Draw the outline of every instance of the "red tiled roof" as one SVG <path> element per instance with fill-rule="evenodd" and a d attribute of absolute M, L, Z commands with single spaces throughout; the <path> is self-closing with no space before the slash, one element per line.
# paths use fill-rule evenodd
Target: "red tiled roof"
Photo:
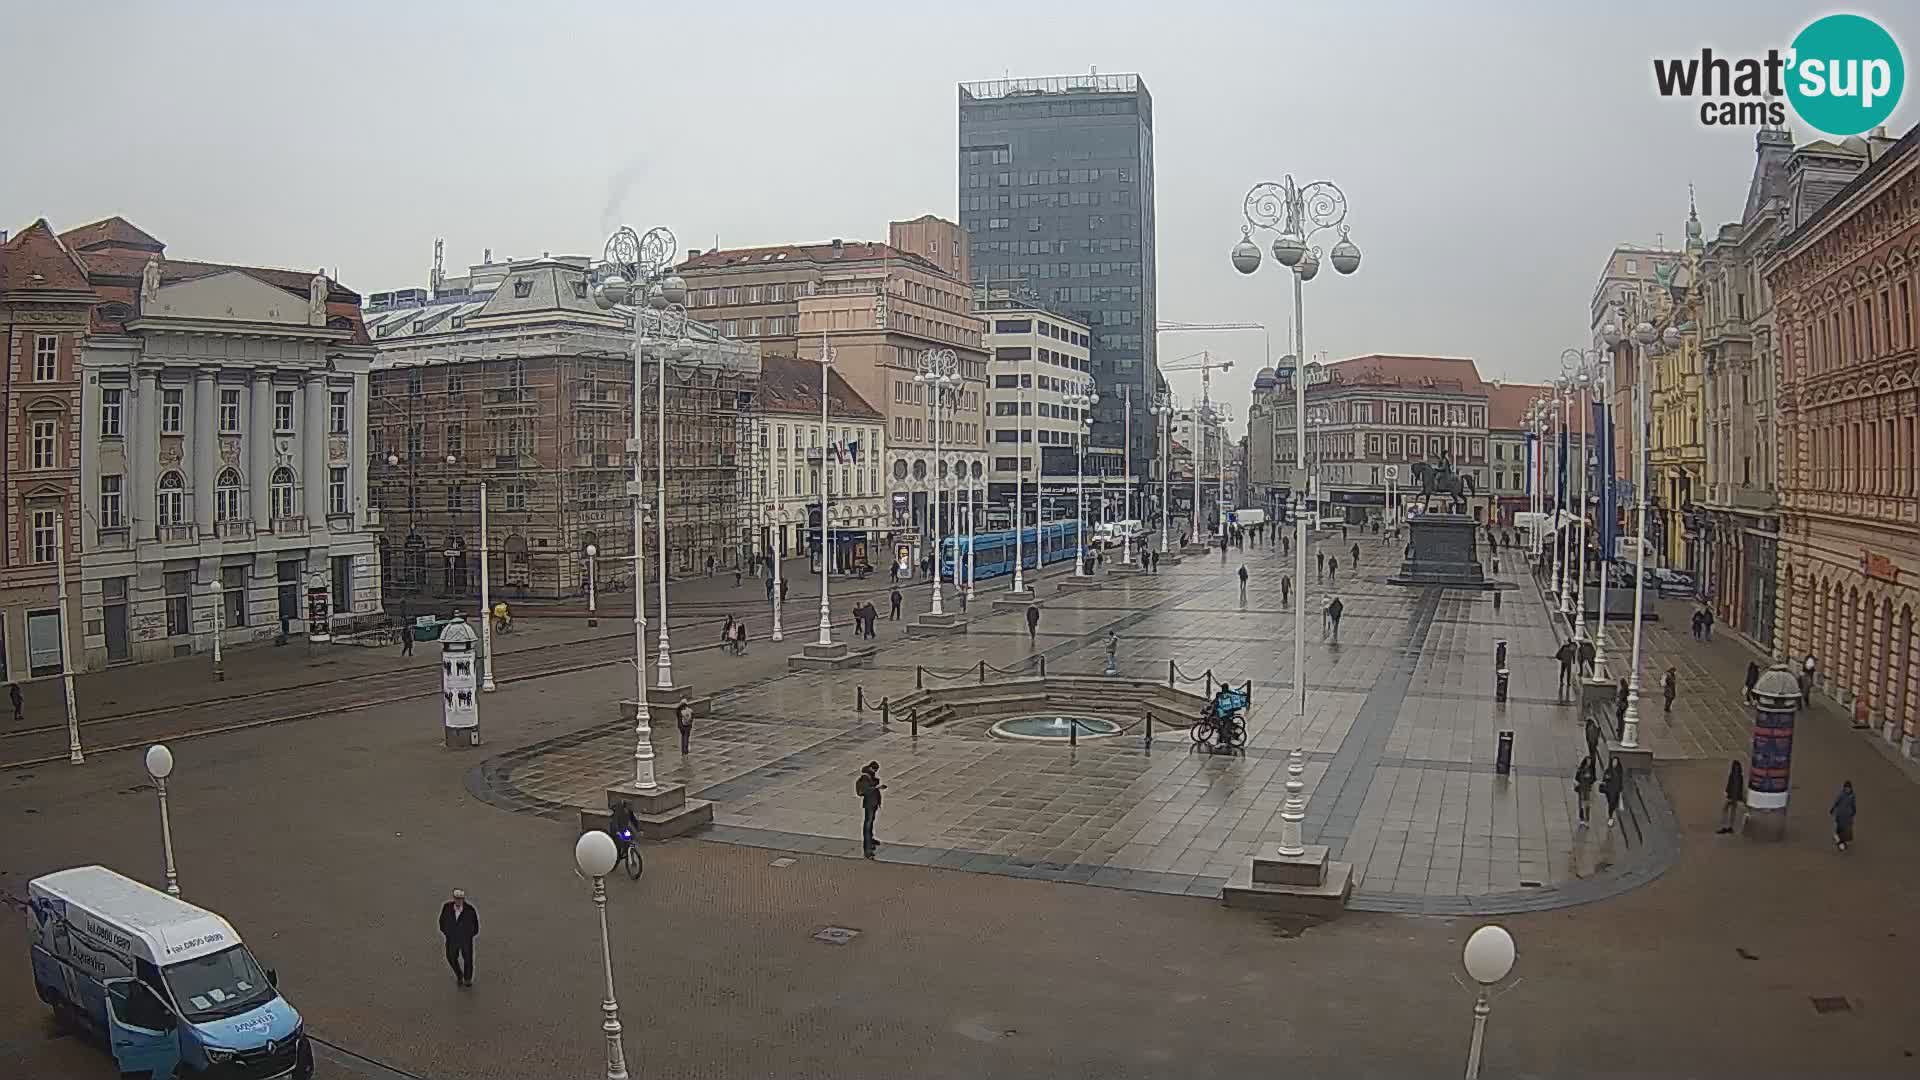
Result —
<path fill-rule="evenodd" d="M 818 417 L 820 404 L 820 372 L 817 362 L 788 357 L 764 356 L 758 390 L 760 411 L 776 413 L 800 413 Z M 883 421 L 883 414 L 876 410 L 835 371 L 830 368 L 828 374 L 829 415 L 833 419 Z"/>
<path fill-rule="evenodd" d="M 0 246 L 0 293 L 15 291 L 88 291 L 90 286 L 85 267 L 55 234 L 43 217 Z"/>
<path fill-rule="evenodd" d="M 1520 431 L 1526 428 L 1525 415 L 1533 400 L 1542 394 L 1550 391 L 1551 387 L 1541 384 L 1504 382 L 1498 385 L 1488 385 L 1488 428 L 1494 431 Z"/>
<path fill-rule="evenodd" d="M 687 258 L 677 268 L 683 271 L 753 266 L 777 266 L 796 263 L 830 263 L 882 259 L 893 259 L 912 262 L 939 272 L 945 272 L 920 255 L 879 242 L 844 241 L 837 256 L 832 243 L 821 243 L 712 250 Z"/>
<path fill-rule="evenodd" d="M 144 252 L 163 253 L 165 244 L 118 215 L 73 229 L 60 235 L 60 239 L 72 249 L 83 252 L 121 248 Z"/>
<path fill-rule="evenodd" d="M 1326 365 L 1330 379 L 1342 385 L 1354 385 L 1455 386 L 1469 392 L 1483 392 L 1485 387 L 1472 358 L 1381 354 L 1374 354 L 1345 359 Z"/>

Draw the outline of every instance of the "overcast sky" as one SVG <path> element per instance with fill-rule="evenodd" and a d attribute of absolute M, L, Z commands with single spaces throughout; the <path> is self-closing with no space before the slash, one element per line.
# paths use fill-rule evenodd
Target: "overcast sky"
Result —
<path fill-rule="evenodd" d="M 972 3 L 936 8 L 894 2 L 689 4 L 676 14 L 654 3 L 361 3 L 37 4 L 0 0 L 0 39 L 12 44 L 0 69 L 0 229 L 45 216 L 62 229 L 118 212 L 162 239 L 173 256 L 328 270 L 362 293 L 425 284 L 435 237 L 445 237 L 450 274 L 482 257 L 597 251 L 613 224 L 669 225 L 686 248 L 884 236 L 888 219 L 956 213 L 956 82 L 991 77 L 1140 72 L 1155 98 L 1160 319 L 1268 322 L 1278 355 L 1292 306 L 1272 265 L 1244 279 L 1228 263 L 1249 186 L 1285 174 L 1340 183 L 1365 263 L 1351 279 L 1325 272 L 1307 288 L 1307 351 L 1334 359 L 1370 351 L 1470 355 L 1488 377 L 1544 378 L 1564 347 L 1586 343 L 1589 294 L 1615 242 L 1681 241 L 1691 180 L 1708 233 L 1739 215 L 1752 164 L 1752 130 L 1702 128 L 1695 105 L 1657 97 L 1651 57 L 1780 48 L 1826 5 L 1782 2 L 1550 4 L 1382 3 Z M 1262 352 L 1259 334 L 1163 334 L 1163 360 L 1205 348 L 1237 361 L 1215 390 L 1243 412 Z M 1845 8 L 1878 18 L 1913 52 L 1920 6 L 1881 1 Z M 1902 132 L 1916 115 L 1910 90 L 1891 127 Z M 1171 376 L 1177 394 L 1198 392 L 1197 374 Z"/>

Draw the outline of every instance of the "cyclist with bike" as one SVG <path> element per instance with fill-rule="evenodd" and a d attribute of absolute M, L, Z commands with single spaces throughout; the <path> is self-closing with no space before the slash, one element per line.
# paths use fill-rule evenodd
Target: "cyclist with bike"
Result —
<path fill-rule="evenodd" d="M 638 879 L 641 871 L 641 861 L 635 839 L 639 831 L 639 823 L 629 802 L 622 800 L 611 807 L 607 830 L 615 845 L 617 860 L 627 866 L 629 876 Z"/>

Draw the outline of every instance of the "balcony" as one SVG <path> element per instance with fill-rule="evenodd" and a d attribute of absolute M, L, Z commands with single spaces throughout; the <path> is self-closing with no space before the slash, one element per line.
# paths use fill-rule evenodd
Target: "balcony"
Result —
<path fill-rule="evenodd" d="M 304 515 L 290 515 L 292 516 L 276 517 L 271 520 L 271 532 L 276 536 L 305 536 L 308 531 L 308 521 Z"/>
<path fill-rule="evenodd" d="M 124 525 L 98 528 L 94 549 L 101 551 L 125 551 L 131 549 L 130 529 Z"/>
<path fill-rule="evenodd" d="M 574 404 L 595 407 L 617 408 L 625 403 L 620 399 L 617 391 L 609 387 L 595 387 L 582 385 L 576 387 L 571 400 Z"/>
<path fill-rule="evenodd" d="M 252 540 L 254 533 L 254 525 L 249 517 L 248 519 L 233 519 L 216 522 L 215 528 L 217 537 L 221 540 Z"/>
<path fill-rule="evenodd" d="M 157 531 L 159 541 L 164 544 L 192 544 L 198 542 L 198 533 L 197 524 L 187 523 L 159 524 Z"/>

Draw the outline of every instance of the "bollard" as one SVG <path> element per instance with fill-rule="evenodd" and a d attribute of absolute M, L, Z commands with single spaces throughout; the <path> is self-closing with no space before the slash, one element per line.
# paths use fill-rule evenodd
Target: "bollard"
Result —
<path fill-rule="evenodd" d="M 917 739 L 918 727 L 917 708 L 910 713 L 909 718 L 911 732 L 911 736 Z"/>
<path fill-rule="evenodd" d="M 865 712 L 864 692 L 864 688 L 856 686 L 856 713 Z"/>
<path fill-rule="evenodd" d="M 890 716 L 890 712 L 889 699 L 884 697 L 880 705 L 881 722 L 884 730 L 889 726 Z"/>
<path fill-rule="evenodd" d="M 924 689 L 923 682 L 924 668 L 916 664 L 916 690 Z"/>
<path fill-rule="evenodd" d="M 1146 710 L 1144 718 L 1144 738 L 1143 745 L 1150 750 L 1153 740 L 1153 715 L 1151 710 Z"/>
<path fill-rule="evenodd" d="M 986 680 L 986 661 L 980 660 L 978 667 L 978 678 L 977 680 L 979 684 L 984 684 Z"/>
<path fill-rule="evenodd" d="M 1069 716 L 1068 720 L 1070 725 L 1070 736 L 1069 741 L 1070 747 L 1077 747 L 1078 720 Z"/>
<path fill-rule="evenodd" d="M 1506 639 L 1496 639 L 1496 658 L 1495 665 L 1497 670 L 1504 670 L 1507 666 L 1508 643 Z"/>
<path fill-rule="evenodd" d="M 1514 732 L 1510 730 L 1499 731 L 1496 762 L 1496 773 L 1503 776 L 1511 774 Z"/>
<path fill-rule="evenodd" d="M 1170 659 L 1168 662 L 1168 684 L 1169 689 L 1175 688 L 1176 672 L 1176 662 Z"/>
<path fill-rule="evenodd" d="M 1039 674 L 1043 679 L 1046 675 L 1046 659 L 1044 654 L 1039 656 Z"/>

